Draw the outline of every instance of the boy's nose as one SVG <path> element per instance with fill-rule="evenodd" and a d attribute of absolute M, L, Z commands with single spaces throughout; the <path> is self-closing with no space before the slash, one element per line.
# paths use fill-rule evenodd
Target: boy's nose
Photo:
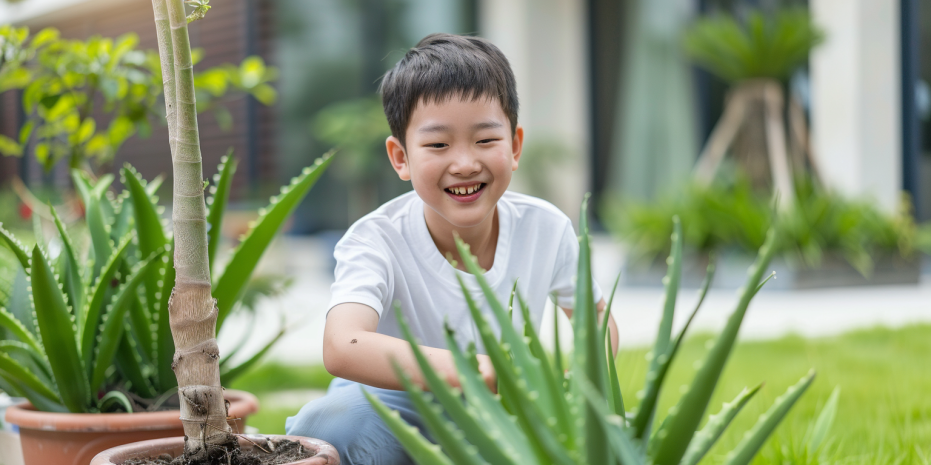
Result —
<path fill-rule="evenodd" d="M 470 176 L 476 174 L 481 171 L 481 163 L 473 156 L 466 151 L 460 151 L 454 158 L 450 166 L 450 173 L 461 176 Z"/>

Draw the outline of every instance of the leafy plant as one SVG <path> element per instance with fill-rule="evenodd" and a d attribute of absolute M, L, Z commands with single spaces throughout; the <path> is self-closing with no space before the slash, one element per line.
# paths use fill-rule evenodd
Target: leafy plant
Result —
<path fill-rule="evenodd" d="M 0 92 L 22 89 L 22 103 L 26 119 L 16 139 L 0 135 L 0 155 L 22 156 L 30 147 L 36 158 L 48 171 L 60 160 L 68 158 L 71 168 L 82 167 L 89 158 L 101 163 L 111 160 L 125 140 L 134 134 L 149 137 L 152 122 L 165 118 L 156 104 L 163 87 L 159 58 L 155 51 L 138 49 L 138 36 L 132 32 L 113 39 L 94 36 L 85 41 L 61 39 L 56 29 L 46 28 L 30 37 L 28 27 L 0 26 Z M 221 127 L 229 130 L 232 121 L 229 111 L 220 103 L 232 97 L 250 94 L 267 106 L 276 100 L 275 90 L 267 84 L 276 78 L 277 70 L 266 66 L 260 57 L 247 57 L 239 66 L 228 64 L 208 69 L 196 75 L 197 111 L 212 111 Z M 204 54 L 197 50 L 192 57 L 195 65 Z"/>
<path fill-rule="evenodd" d="M 732 248 L 751 253 L 763 245 L 767 228 L 775 219 L 770 195 L 753 189 L 748 179 L 738 175 L 734 180 L 720 180 L 707 186 L 692 183 L 679 192 L 653 202 L 608 202 L 603 213 L 607 226 L 624 241 L 629 244 L 637 259 L 652 259 L 669 251 L 663 238 L 672 233 L 670 220 L 674 215 L 681 218 L 684 231 L 684 245 L 702 254 L 723 248 Z M 871 273 L 875 257 L 896 255 L 911 260 L 917 251 L 931 251 L 928 226 L 918 227 L 912 218 L 908 201 L 904 198 L 900 210 L 894 215 L 884 214 L 870 202 L 846 199 L 837 194 L 818 189 L 809 179 L 797 179 L 795 208 L 780 214 L 778 225 L 781 240 L 777 247 L 776 254 L 815 268 L 826 253 L 838 253 L 863 274 Z"/>
<path fill-rule="evenodd" d="M 712 280 L 713 266 L 709 270 L 699 303 L 683 329 L 673 339 L 671 331 L 682 265 L 682 230 L 677 218 L 673 220 L 672 251 L 669 260 L 664 308 L 641 400 L 636 410 L 628 411 L 619 385 L 606 325 L 611 303 L 600 326 L 597 321 L 592 289 L 589 240 L 583 202 L 576 295 L 572 321 L 575 338 L 571 365 L 564 376 L 558 337 L 553 358 L 544 351 L 521 295 L 516 294 L 517 306 L 524 315 L 524 328 L 515 327 L 507 309 L 497 298 L 464 242 L 456 243 L 468 271 L 475 275 L 502 333 L 497 341 L 491 327 L 462 282 L 463 294 L 498 377 L 499 396 L 491 395 L 478 372 L 473 343 L 463 352 L 447 330 L 447 345 L 458 367 L 461 390 L 449 387 L 433 370 L 398 311 L 401 327 L 418 361 L 430 393 L 423 392 L 398 368 L 397 374 L 438 445 L 434 445 L 367 392 L 369 401 L 415 461 L 422 464 L 534 463 L 585 464 L 696 464 L 760 387 L 744 391 L 698 429 L 733 346 L 750 301 L 761 287 L 765 268 L 775 252 L 776 234 L 772 229 L 751 268 L 737 306 L 680 401 L 654 429 L 658 400 L 669 368 Z M 728 456 L 727 464 L 747 464 L 813 380 L 813 371 L 782 395 Z"/>
<path fill-rule="evenodd" d="M 83 171 L 73 170 L 72 176 L 86 207 L 86 221 L 91 243 L 86 257 L 80 252 L 65 226 L 52 209 L 60 236 L 60 254 L 51 257 L 52 245 L 37 244 L 29 250 L 0 226 L 0 238 L 15 257 L 17 272 L 6 286 L 0 272 L 0 328 L 5 340 L 0 341 L 0 389 L 27 397 L 38 409 L 52 411 L 91 412 L 120 410 L 133 411 L 132 397 L 151 399 L 170 391 L 177 385 L 171 368 L 174 346 L 168 326 L 168 302 L 174 275 L 172 254 L 173 236 L 161 216 L 156 194 L 161 184 L 160 177 L 148 183 L 128 164 L 120 173 L 126 190 L 116 197 L 107 192 L 114 178 L 107 174 L 94 183 Z M 234 252 L 228 264 L 213 286 L 213 294 L 220 300 L 218 329 L 239 301 L 267 292 L 268 283 L 249 281 L 258 262 L 280 227 L 327 167 L 330 158 L 326 155 L 285 186 L 279 196 L 274 196 Z M 236 161 L 224 156 L 214 180 L 209 201 L 210 241 L 209 260 L 214 261 L 220 228 L 236 166 Z M 258 361 L 283 334 L 284 329 L 262 349 L 236 366 L 229 361 L 235 351 L 220 360 L 222 381 L 228 383 Z"/>
<path fill-rule="evenodd" d="M 734 16 L 724 15 L 704 17 L 696 21 L 684 34 L 684 50 L 697 64 L 711 73 L 731 83 L 748 79 L 759 78 L 785 79 L 807 60 L 809 51 L 823 40 L 823 33 L 814 25 L 806 8 L 789 8 L 766 14 L 760 11 L 752 11 L 747 15 L 745 24 L 741 24 Z"/>

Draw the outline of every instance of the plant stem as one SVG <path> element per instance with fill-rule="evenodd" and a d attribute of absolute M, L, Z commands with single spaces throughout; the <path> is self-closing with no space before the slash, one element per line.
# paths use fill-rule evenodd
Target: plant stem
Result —
<path fill-rule="evenodd" d="M 175 246 L 174 256 L 176 273 L 175 284 L 169 303 L 170 326 L 176 349 L 172 366 L 178 382 L 185 436 L 185 455 L 191 458 L 205 457 L 208 446 L 236 444 L 226 420 L 227 411 L 220 382 L 219 351 L 215 337 L 217 313 L 216 300 L 212 298 L 207 244 L 206 209 L 203 192 L 202 160 L 200 151 L 193 82 L 193 70 L 187 24 L 182 0 L 153 0 L 165 90 L 166 110 L 173 163 L 174 190 L 172 215 Z"/>

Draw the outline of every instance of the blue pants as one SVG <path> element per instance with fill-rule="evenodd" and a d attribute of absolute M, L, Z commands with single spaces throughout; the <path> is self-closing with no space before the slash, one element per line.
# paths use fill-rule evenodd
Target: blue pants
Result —
<path fill-rule="evenodd" d="M 286 434 L 304 436 L 320 439 L 332 444 L 337 450 L 343 465 L 375 464 L 394 465 L 414 464 L 400 444 L 372 407 L 361 391 L 363 389 L 378 398 L 390 409 L 399 411 L 400 417 L 426 434 L 426 429 L 419 415 L 405 392 L 375 388 L 336 377 L 331 383 L 325 396 L 310 402 L 301 409 L 296 416 L 287 418 L 285 425 Z"/>

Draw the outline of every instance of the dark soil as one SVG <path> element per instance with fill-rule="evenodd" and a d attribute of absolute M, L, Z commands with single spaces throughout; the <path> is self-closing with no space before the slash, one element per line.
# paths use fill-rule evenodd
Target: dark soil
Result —
<path fill-rule="evenodd" d="M 182 455 L 173 459 L 169 454 L 142 459 L 132 459 L 124 461 L 122 465 L 276 465 L 287 464 L 311 457 L 313 453 L 303 448 L 300 443 L 284 439 L 271 441 L 261 446 L 269 452 L 262 451 L 259 447 L 255 447 L 250 451 L 244 451 L 237 448 L 231 451 L 221 448 L 212 450 L 207 460 L 191 460 Z"/>

